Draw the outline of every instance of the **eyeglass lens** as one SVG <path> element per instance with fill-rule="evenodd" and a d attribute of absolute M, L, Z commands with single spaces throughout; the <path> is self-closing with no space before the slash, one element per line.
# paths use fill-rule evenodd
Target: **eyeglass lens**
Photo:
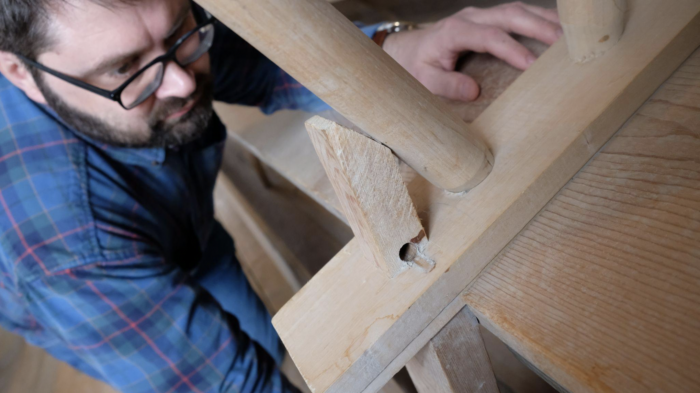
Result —
<path fill-rule="evenodd" d="M 160 86 L 162 82 L 165 70 L 165 65 L 162 61 L 148 68 L 134 80 L 122 91 L 121 98 L 122 103 L 127 109 L 131 109 L 141 104 L 153 94 Z M 200 29 L 185 40 L 177 49 L 175 53 L 175 59 L 180 66 L 185 67 L 197 60 L 211 48 L 214 36 L 214 24 L 208 24 Z"/>

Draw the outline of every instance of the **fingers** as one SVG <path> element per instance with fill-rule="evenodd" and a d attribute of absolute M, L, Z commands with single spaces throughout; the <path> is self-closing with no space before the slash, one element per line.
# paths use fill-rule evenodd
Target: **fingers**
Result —
<path fill-rule="evenodd" d="M 464 18 L 477 23 L 485 25 L 495 26 L 507 31 L 536 39 L 550 45 L 557 41 L 562 32 L 558 17 L 556 11 L 519 3 L 511 3 L 487 9 L 472 9 L 463 15 Z"/>
<path fill-rule="evenodd" d="M 458 72 L 450 71 L 445 71 L 438 68 L 431 68 L 429 72 L 425 72 L 424 78 L 419 79 L 432 93 L 440 96 L 459 101 L 473 101 L 479 96 L 479 86 L 472 78 L 467 75 Z"/>
<path fill-rule="evenodd" d="M 412 51 L 405 52 L 411 54 L 410 60 L 401 61 L 402 56 L 392 55 L 434 94 L 461 101 L 472 101 L 479 96 L 479 86 L 471 77 L 453 71 L 455 62 L 460 53 L 470 51 L 492 54 L 519 69 L 525 70 L 537 59 L 528 49 L 513 38 L 509 33 L 515 33 L 526 36 L 551 44 L 558 40 L 562 33 L 557 11 L 519 3 L 512 3 L 488 9 L 481 9 L 469 7 L 415 34 L 412 38 L 415 46 L 421 48 L 422 55 L 417 58 Z M 403 37 L 407 39 L 410 36 L 406 32 Z"/>
<path fill-rule="evenodd" d="M 445 29 L 450 29 L 451 40 L 449 50 L 456 53 L 469 50 L 484 53 L 489 53 L 505 61 L 515 67 L 524 70 L 528 68 L 537 58 L 526 48 L 512 37 L 505 31 L 498 27 L 482 25 L 464 21 L 460 21 L 460 23 L 454 22 L 450 23 Z"/>
<path fill-rule="evenodd" d="M 496 30 L 497 34 L 490 33 L 488 38 L 484 42 L 485 46 L 483 51 L 491 54 L 505 61 L 516 68 L 523 70 L 527 69 L 530 65 L 536 61 L 537 57 L 525 47 L 503 30 Z"/>
<path fill-rule="evenodd" d="M 541 17 L 551 22 L 555 23 L 559 25 L 560 21 L 557 9 L 548 9 L 528 4 L 523 3 L 522 6 L 527 10 L 532 13 Z"/>

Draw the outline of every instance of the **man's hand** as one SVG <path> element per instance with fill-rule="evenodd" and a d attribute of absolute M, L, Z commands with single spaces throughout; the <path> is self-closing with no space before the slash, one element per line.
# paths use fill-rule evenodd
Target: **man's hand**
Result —
<path fill-rule="evenodd" d="M 537 59 L 532 53 L 512 37 L 510 33 L 518 34 L 536 39 L 550 45 L 554 43 L 562 34 L 557 11 L 517 2 L 486 9 L 469 7 L 424 29 L 403 32 L 390 35 L 383 45 L 386 52 L 435 94 L 460 101 L 472 101 L 479 96 L 479 85 L 470 77 L 455 71 L 456 62 L 460 54 L 466 51 L 489 53 L 520 69 L 526 69 Z"/>

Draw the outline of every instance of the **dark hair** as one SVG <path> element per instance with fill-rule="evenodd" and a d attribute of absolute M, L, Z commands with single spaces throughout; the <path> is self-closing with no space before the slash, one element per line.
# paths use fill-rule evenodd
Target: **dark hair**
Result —
<path fill-rule="evenodd" d="M 0 0 L 0 51 L 18 53 L 30 58 L 34 58 L 39 53 L 48 46 L 48 40 L 44 33 L 45 28 L 48 23 L 48 2 L 51 0 Z"/>
<path fill-rule="evenodd" d="M 35 59 L 41 53 L 49 48 L 51 43 L 46 31 L 50 18 L 50 12 L 57 11 L 60 6 L 70 0 L 0 0 L 0 51 L 20 54 L 31 59 Z M 105 7 L 109 7 L 119 4 L 133 4 L 138 0 L 87 0 Z"/>

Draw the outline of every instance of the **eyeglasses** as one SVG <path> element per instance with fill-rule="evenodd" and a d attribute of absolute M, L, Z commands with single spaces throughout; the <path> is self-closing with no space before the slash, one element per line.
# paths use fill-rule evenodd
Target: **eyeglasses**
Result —
<path fill-rule="evenodd" d="M 162 82 L 166 65 L 169 61 L 173 61 L 179 66 L 183 68 L 191 64 L 203 56 L 212 46 L 215 32 L 214 25 L 217 19 L 210 17 L 207 21 L 201 24 L 183 36 L 163 55 L 158 57 L 132 75 L 127 80 L 114 90 L 107 90 L 87 83 L 54 70 L 16 53 L 20 59 L 37 68 L 71 84 L 117 102 L 126 110 L 132 109 L 142 103 L 158 90 Z"/>

